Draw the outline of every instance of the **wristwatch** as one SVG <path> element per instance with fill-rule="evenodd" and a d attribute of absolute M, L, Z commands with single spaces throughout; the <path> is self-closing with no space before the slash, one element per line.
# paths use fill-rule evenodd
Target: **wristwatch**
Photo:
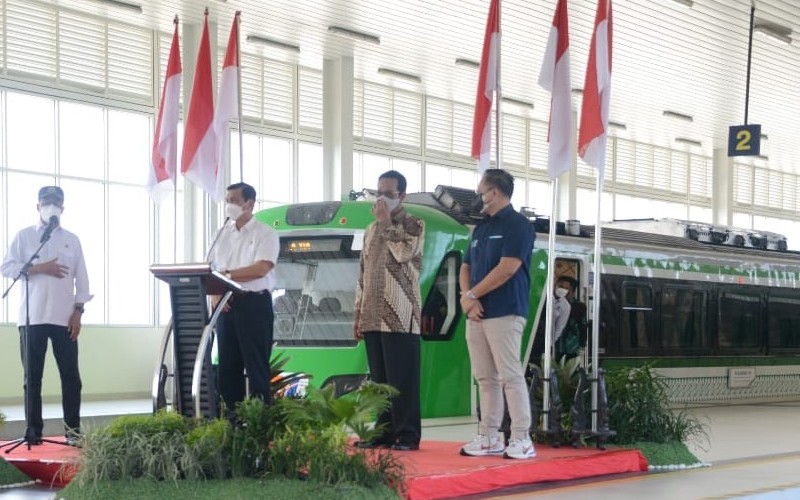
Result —
<path fill-rule="evenodd" d="M 472 300 L 477 300 L 477 298 L 471 289 L 465 293 L 466 297 Z"/>
<path fill-rule="evenodd" d="M 80 312 L 82 315 L 85 311 L 84 306 L 83 304 L 75 304 L 74 309 L 74 310 Z"/>
<path fill-rule="evenodd" d="M 232 280 L 232 277 L 231 272 L 227 271 L 224 274 L 224 275 L 227 279 Z"/>

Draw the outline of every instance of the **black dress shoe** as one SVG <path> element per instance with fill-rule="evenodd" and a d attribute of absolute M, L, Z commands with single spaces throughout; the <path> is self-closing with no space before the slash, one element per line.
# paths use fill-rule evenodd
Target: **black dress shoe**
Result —
<path fill-rule="evenodd" d="M 30 436 L 25 438 L 30 445 L 40 445 L 43 443 L 42 438 L 43 437 L 37 436 Z"/>
<path fill-rule="evenodd" d="M 392 445 L 390 449 L 397 451 L 414 451 L 419 449 L 419 444 L 407 443 L 401 443 L 399 442 Z"/>
<path fill-rule="evenodd" d="M 364 440 L 355 442 L 354 446 L 358 448 L 365 449 L 388 448 L 392 445 L 390 443 L 380 439 L 371 439 L 369 440 Z"/>

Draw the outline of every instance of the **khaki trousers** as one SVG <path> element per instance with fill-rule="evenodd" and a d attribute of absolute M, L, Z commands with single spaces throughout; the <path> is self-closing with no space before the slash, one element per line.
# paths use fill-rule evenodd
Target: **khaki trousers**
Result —
<path fill-rule="evenodd" d="M 476 321 L 468 320 L 466 337 L 473 374 L 478 383 L 481 412 L 481 420 L 479 424 L 479 433 L 488 436 L 496 436 L 504 413 L 503 397 L 504 392 L 511 419 L 511 439 L 528 438 L 531 421 L 530 406 L 527 385 L 524 376 L 524 369 L 520 360 L 521 339 L 526 318 L 516 315 L 507 316 Z"/>

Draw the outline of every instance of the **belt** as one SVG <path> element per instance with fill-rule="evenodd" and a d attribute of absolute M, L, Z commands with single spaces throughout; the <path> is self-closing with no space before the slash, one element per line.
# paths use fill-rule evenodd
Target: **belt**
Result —
<path fill-rule="evenodd" d="M 249 295 L 269 295 L 271 294 L 270 290 L 266 289 L 258 291 L 243 291 L 242 294 Z"/>

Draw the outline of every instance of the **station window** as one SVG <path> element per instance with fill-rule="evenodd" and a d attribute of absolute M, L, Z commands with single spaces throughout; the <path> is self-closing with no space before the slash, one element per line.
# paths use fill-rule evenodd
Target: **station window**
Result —
<path fill-rule="evenodd" d="M 433 284 L 426 298 L 422 311 L 422 336 L 428 340 L 439 339 L 447 339 L 451 338 L 460 314 L 460 293 L 458 280 L 460 261 L 458 254 L 451 254 L 445 257 Z"/>
<path fill-rule="evenodd" d="M 646 349 L 651 346 L 652 330 L 653 295 L 652 287 L 648 284 L 636 283 L 623 283 L 621 326 L 621 340 L 623 349 Z"/>
<path fill-rule="evenodd" d="M 705 336 L 707 311 L 707 292 L 680 287 L 665 286 L 662 291 L 661 300 L 661 332 L 662 348 L 670 349 L 702 348 L 706 346 Z"/>

